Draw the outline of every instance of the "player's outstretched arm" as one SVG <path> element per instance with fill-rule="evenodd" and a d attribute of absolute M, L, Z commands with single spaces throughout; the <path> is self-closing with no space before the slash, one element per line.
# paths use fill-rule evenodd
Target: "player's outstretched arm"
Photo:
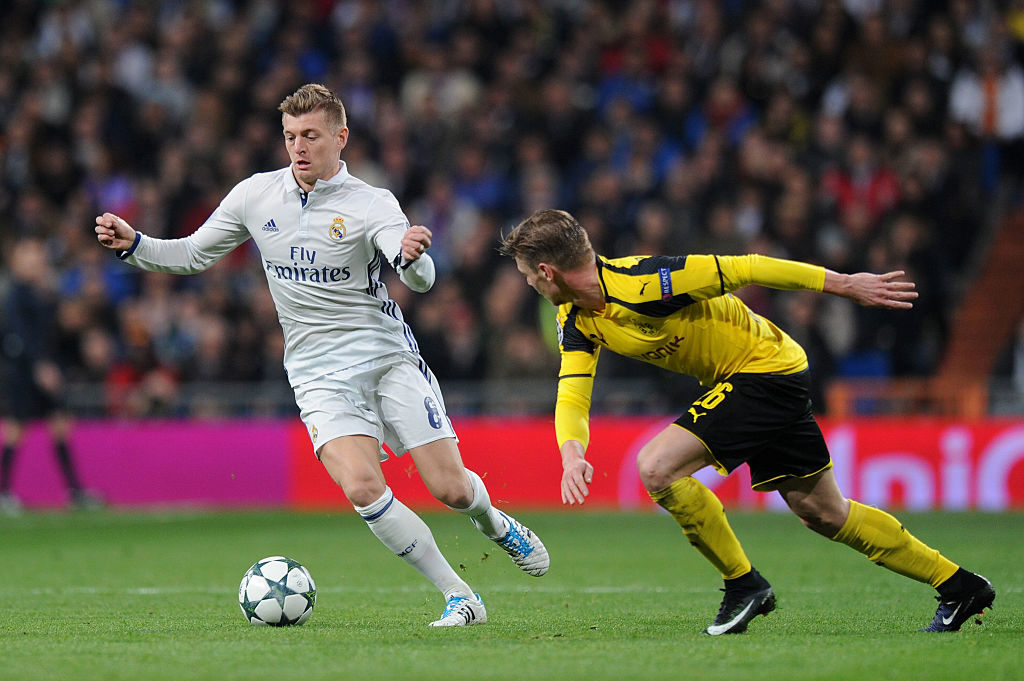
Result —
<path fill-rule="evenodd" d="M 569 440 L 564 443 L 561 448 L 563 471 L 561 483 L 561 495 L 563 504 L 583 504 L 589 493 L 588 485 L 593 481 L 593 466 L 585 460 L 585 452 L 582 444 L 575 440 Z"/>
<path fill-rule="evenodd" d="M 913 305 L 912 301 L 918 298 L 914 283 L 900 279 L 905 275 L 905 271 L 894 271 L 882 274 L 863 273 L 851 274 L 841 274 L 830 270 L 826 270 L 823 292 L 847 298 L 863 306 L 893 309 L 911 309 Z"/>
<path fill-rule="evenodd" d="M 110 249 L 121 251 L 130 249 L 134 243 L 136 236 L 136 232 L 128 223 L 118 216 L 105 211 L 102 215 L 96 217 L 96 224 L 95 231 L 100 244 Z"/>

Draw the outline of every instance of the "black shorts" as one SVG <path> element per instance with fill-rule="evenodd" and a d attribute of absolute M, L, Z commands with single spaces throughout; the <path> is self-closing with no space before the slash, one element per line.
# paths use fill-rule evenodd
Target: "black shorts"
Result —
<path fill-rule="evenodd" d="M 677 425 L 691 432 L 703 442 L 714 459 L 716 467 L 724 476 L 746 462 L 751 472 L 752 488 L 758 491 L 772 491 L 783 479 L 809 477 L 828 469 L 832 464 L 826 443 L 811 410 L 809 371 L 788 375 L 758 374 L 736 374 L 717 384 L 695 399 L 688 410 L 675 421 Z"/>

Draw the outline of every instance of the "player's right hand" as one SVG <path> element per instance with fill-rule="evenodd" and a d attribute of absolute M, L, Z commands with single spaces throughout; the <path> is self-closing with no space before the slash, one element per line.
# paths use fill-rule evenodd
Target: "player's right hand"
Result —
<path fill-rule="evenodd" d="M 136 232 L 128 223 L 118 216 L 108 212 L 96 217 L 96 225 L 95 230 L 99 244 L 114 250 L 127 250 L 133 246 L 136 236 Z"/>
<path fill-rule="evenodd" d="M 562 502 L 569 505 L 578 504 L 582 505 L 589 493 L 588 485 L 593 481 L 593 466 L 583 458 L 582 446 L 577 443 L 579 451 L 569 452 L 563 452 L 563 473 L 561 483 L 561 492 Z M 574 443 L 566 442 L 564 448 L 569 447 Z"/>

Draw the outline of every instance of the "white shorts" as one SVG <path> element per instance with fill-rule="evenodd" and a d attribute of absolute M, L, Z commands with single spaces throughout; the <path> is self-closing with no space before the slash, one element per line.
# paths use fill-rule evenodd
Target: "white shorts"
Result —
<path fill-rule="evenodd" d="M 294 391 L 297 405 L 318 458 L 324 444 L 336 438 L 351 435 L 367 435 L 388 446 L 397 456 L 413 448 L 444 438 L 457 438 L 452 425 L 446 414 L 443 399 L 435 377 L 426 364 L 417 354 L 394 354 L 333 373 L 295 387 Z M 383 462 L 388 456 L 382 447 L 380 455 Z"/>

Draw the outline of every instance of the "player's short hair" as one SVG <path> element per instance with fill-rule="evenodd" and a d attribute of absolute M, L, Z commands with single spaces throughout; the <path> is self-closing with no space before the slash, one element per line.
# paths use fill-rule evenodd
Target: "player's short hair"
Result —
<path fill-rule="evenodd" d="M 502 254 L 518 259 L 532 269 L 536 269 L 541 262 L 551 264 L 561 269 L 568 270 L 574 269 L 594 260 L 595 255 L 587 233 L 575 218 L 566 211 L 554 209 L 538 210 L 519 224 L 503 239 L 499 250 Z"/>
<path fill-rule="evenodd" d="M 332 133 L 336 132 L 347 126 L 347 116 L 344 106 L 339 98 L 328 88 L 320 84 L 305 84 L 283 100 L 279 106 L 279 111 L 290 116 L 297 117 L 307 113 L 322 111 L 326 122 Z"/>

